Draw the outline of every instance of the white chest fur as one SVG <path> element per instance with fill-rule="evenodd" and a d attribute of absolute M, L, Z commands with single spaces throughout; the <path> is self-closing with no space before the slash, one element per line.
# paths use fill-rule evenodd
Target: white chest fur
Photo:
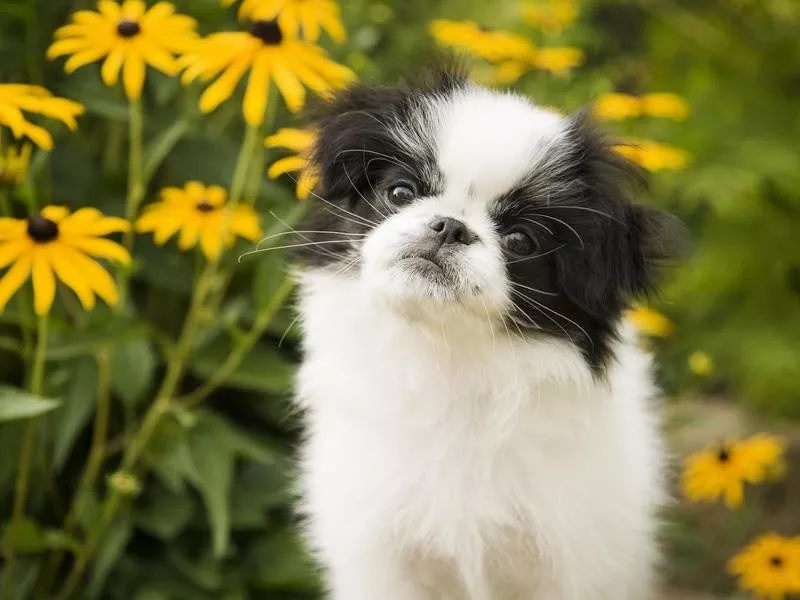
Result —
<path fill-rule="evenodd" d="M 298 380 L 298 402 L 304 410 L 308 432 L 302 460 L 303 509 L 308 518 L 308 539 L 326 569 L 328 583 L 335 600 L 569 600 L 643 600 L 648 594 L 655 557 L 655 511 L 661 501 L 662 448 L 649 404 L 652 394 L 647 358 L 628 341 L 621 343 L 606 382 L 595 380 L 572 344 L 558 341 L 522 341 L 502 328 L 448 315 L 401 315 L 377 302 L 366 302 L 356 282 L 317 274 L 304 277 L 301 305 L 307 352 Z"/>

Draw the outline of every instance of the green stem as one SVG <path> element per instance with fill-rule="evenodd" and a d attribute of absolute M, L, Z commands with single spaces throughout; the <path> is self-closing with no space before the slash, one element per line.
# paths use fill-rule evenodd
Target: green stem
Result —
<path fill-rule="evenodd" d="M 143 118 L 141 100 L 132 100 L 129 105 L 129 144 L 128 189 L 126 204 L 126 217 L 129 222 L 133 223 L 138 213 L 139 207 L 144 194 L 142 164 L 143 166 Z M 126 232 L 123 239 L 125 248 L 132 252 L 133 246 L 134 234 L 132 230 Z"/>
<path fill-rule="evenodd" d="M 127 473 L 135 469 L 140 458 L 164 414 L 169 411 L 183 376 L 187 361 L 192 349 L 201 314 L 209 301 L 220 262 L 207 262 L 196 286 L 179 339 L 168 361 L 166 373 L 152 405 L 145 414 L 141 427 L 133 436 L 123 456 L 119 470 Z M 89 533 L 56 600 L 68 600 L 80 584 L 89 561 L 107 527 L 113 520 L 122 503 L 123 495 L 117 488 L 113 488 L 104 502 L 102 516 Z M 232 179 L 228 216 L 221 229 L 221 237 L 225 238 L 233 212 L 241 200 L 253 154 L 260 137 L 258 128 L 249 127 L 242 143 Z"/>
<path fill-rule="evenodd" d="M 9 197 L 5 190 L 0 190 L 0 216 L 7 217 L 12 217 L 12 209 Z"/>
<path fill-rule="evenodd" d="M 234 372 L 267 329 L 295 286 L 295 282 L 290 276 L 286 276 L 282 284 L 269 301 L 258 312 L 250 330 L 237 342 L 236 346 L 226 359 L 212 374 L 204 384 L 182 399 L 181 404 L 185 407 L 193 406 L 201 402 L 223 384 Z"/>
<path fill-rule="evenodd" d="M 12 598 L 13 590 L 13 572 L 15 559 L 17 527 L 24 516 L 30 478 L 30 470 L 34 451 L 36 436 L 36 418 L 31 418 L 25 426 L 19 460 L 11 522 L 9 529 L 10 533 L 7 539 L 6 556 L 6 563 L 4 571 L 3 592 L 3 598 Z M 45 363 L 45 352 L 47 340 L 48 326 L 47 316 L 41 316 L 38 321 L 38 335 L 33 364 L 31 372 L 29 388 L 31 393 L 35 395 L 41 395 Z"/>

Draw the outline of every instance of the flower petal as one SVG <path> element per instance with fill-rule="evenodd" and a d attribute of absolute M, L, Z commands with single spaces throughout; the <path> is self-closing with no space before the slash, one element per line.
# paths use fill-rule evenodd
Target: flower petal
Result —
<path fill-rule="evenodd" d="M 27 279 L 30 273 L 31 263 L 31 257 L 29 252 L 21 255 L 19 258 L 0 280 L 0 313 L 2 313 L 11 297 L 15 294 Z"/>
<path fill-rule="evenodd" d="M 108 53 L 108 48 L 104 45 L 93 47 L 91 47 L 81 52 L 76 53 L 71 56 L 64 65 L 64 69 L 67 74 L 71 74 L 79 68 L 99 60 Z"/>
<path fill-rule="evenodd" d="M 131 100 L 138 100 L 141 96 L 145 79 L 145 63 L 140 54 L 131 52 L 126 58 L 123 67 L 123 84 L 127 97 Z"/>
<path fill-rule="evenodd" d="M 253 209 L 248 206 L 239 206 L 233 216 L 230 225 L 231 232 L 238 236 L 253 242 L 257 241 L 262 235 L 262 231 L 257 213 Z"/>
<path fill-rule="evenodd" d="M 50 255 L 50 261 L 56 277 L 60 280 L 75 293 L 84 309 L 88 311 L 94 308 L 95 304 L 95 297 L 91 287 L 87 281 L 85 275 L 77 269 L 73 263 L 69 261 L 63 253 L 56 251 Z"/>
<path fill-rule="evenodd" d="M 286 65 L 283 61 L 274 63 L 272 70 L 272 75 L 276 85 L 283 97 L 290 111 L 297 112 L 302 109 L 305 102 L 305 97 L 306 93 L 305 89 L 297 77 Z"/>
<path fill-rule="evenodd" d="M 305 151 L 313 145 L 316 135 L 311 131 L 301 129 L 283 128 L 276 133 L 265 138 L 265 146 L 270 148 L 279 147 L 283 147 L 298 152 Z"/>
<path fill-rule="evenodd" d="M 115 305 L 119 300 L 119 294 L 114 280 L 102 266 L 82 253 L 68 246 L 63 246 L 58 249 L 63 254 L 64 260 L 71 262 L 95 293 L 110 305 Z"/>
<path fill-rule="evenodd" d="M 53 249 L 54 244 L 47 244 L 43 245 L 36 245 L 32 254 L 32 276 L 34 299 L 34 311 L 39 317 L 48 314 L 51 308 L 55 297 L 56 287 L 56 282 L 53 270 L 50 264 L 49 257 Z"/>
<path fill-rule="evenodd" d="M 220 234 L 219 228 L 215 227 L 204 227 L 201 233 L 200 240 L 201 248 L 204 254 L 209 260 L 214 261 L 219 259 L 222 249 L 222 240 Z"/>
<path fill-rule="evenodd" d="M 308 162 L 305 158 L 298 156 L 290 156 L 278 160 L 271 165 L 267 173 L 269 178 L 274 179 L 285 173 L 301 170 L 307 166 Z"/>
<path fill-rule="evenodd" d="M 101 70 L 101 75 L 103 83 L 107 86 L 114 86 L 118 82 L 120 69 L 121 69 L 125 56 L 125 52 L 121 46 L 116 46 L 111 51 L 103 63 Z"/>
<path fill-rule="evenodd" d="M 0 268 L 5 268 L 19 258 L 21 254 L 29 248 L 31 242 L 24 239 L 20 239 L 0 244 Z"/>
<path fill-rule="evenodd" d="M 180 236 L 178 242 L 179 249 L 185 251 L 195 246 L 199 237 L 201 224 L 201 217 L 195 213 L 189 215 L 182 225 Z"/>
<path fill-rule="evenodd" d="M 43 208 L 40 213 L 43 217 L 56 223 L 61 223 L 69 214 L 69 210 L 67 207 L 54 205 L 50 205 Z"/>
<path fill-rule="evenodd" d="M 262 50 L 256 57 L 250 75 L 244 98 L 243 111 L 246 122 L 253 127 L 257 127 L 263 122 L 269 97 L 269 78 L 273 54 Z"/>
<path fill-rule="evenodd" d="M 131 262 L 131 257 L 128 251 L 122 246 L 112 241 L 101 238 L 87 237 L 63 237 L 62 242 L 68 245 L 94 257 L 106 259 L 128 266 Z"/>
<path fill-rule="evenodd" d="M 250 61 L 249 56 L 241 55 L 236 58 L 224 71 L 213 84 L 208 87 L 201 96 L 199 106 L 201 112 L 207 113 L 213 111 L 224 101 L 231 97 L 238 83 L 241 79 L 248 67 Z"/>

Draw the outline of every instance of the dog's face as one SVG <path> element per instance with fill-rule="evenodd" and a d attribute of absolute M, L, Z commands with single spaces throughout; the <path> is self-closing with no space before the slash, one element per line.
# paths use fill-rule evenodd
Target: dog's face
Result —
<path fill-rule="evenodd" d="M 319 138 L 314 158 L 322 178 L 298 256 L 310 268 L 332 269 L 341 277 L 359 278 L 368 292 L 381 295 L 401 307 L 459 311 L 503 323 L 513 335 L 559 336 L 575 343 L 592 366 L 600 369 L 608 359 L 610 343 L 622 310 L 632 296 L 648 292 L 652 284 L 652 264 L 665 228 L 661 215 L 628 202 L 635 171 L 613 152 L 584 115 L 566 118 L 535 106 L 518 96 L 490 91 L 444 75 L 431 87 L 403 89 L 354 89 L 341 96 L 318 122 Z"/>

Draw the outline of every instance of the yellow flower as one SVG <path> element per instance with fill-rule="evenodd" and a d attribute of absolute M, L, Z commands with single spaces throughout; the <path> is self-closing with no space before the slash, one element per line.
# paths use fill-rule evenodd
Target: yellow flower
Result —
<path fill-rule="evenodd" d="M 66 99 L 54 97 L 47 89 L 38 86 L 18 84 L 0 84 L 0 124 L 9 127 L 14 137 L 18 139 L 24 137 L 31 139 L 36 145 L 46 150 L 51 150 L 53 146 L 52 136 L 44 129 L 27 121 L 22 111 L 41 115 L 61 121 L 73 132 L 77 127 L 76 117 L 86 112 L 83 105 Z"/>
<path fill-rule="evenodd" d="M 600 96 L 595 102 L 593 107 L 594 113 L 599 119 L 606 120 L 623 120 L 640 116 L 642 111 L 641 101 L 638 97 L 627 94 L 617 93 L 608 93 Z"/>
<path fill-rule="evenodd" d="M 604 120 L 622 120 L 639 117 L 643 115 L 660 118 L 667 118 L 675 120 L 685 120 L 688 115 L 690 108 L 688 102 L 675 93 L 648 93 L 640 97 L 621 93 L 609 93 L 601 95 L 594 104 L 594 111 L 597 117 Z"/>
<path fill-rule="evenodd" d="M 535 48 L 531 41 L 523 36 L 509 32 L 490 30 L 470 21 L 459 21 L 435 20 L 429 24 L 430 32 L 439 46 L 455 49 L 492 62 L 500 62 L 510 59 L 530 58 L 534 54 Z"/>
<path fill-rule="evenodd" d="M 189 49 L 197 40 L 195 19 L 175 13 L 175 8 L 170 2 L 159 2 L 147 9 L 144 0 L 125 0 L 122 5 L 110 0 L 99 0 L 98 11 L 80 10 L 72 15 L 73 22 L 58 29 L 55 33 L 55 40 L 46 53 L 49 59 L 67 55 L 71 55 L 65 64 L 65 72 L 70 73 L 83 66 L 104 59 L 101 71 L 102 81 L 109 86 L 116 85 L 121 69 L 124 89 L 128 98 L 134 101 L 141 97 L 147 64 L 171 77 L 177 75 L 180 71 L 175 55 Z"/>
<path fill-rule="evenodd" d="M 95 304 L 95 294 L 112 306 L 118 302 L 118 291 L 112 277 L 91 256 L 127 265 L 132 261 L 129 253 L 121 245 L 101 237 L 112 233 L 128 231 L 130 225 L 126 220 L 114 217 L 107 217 L 94 208 L 82 208 L 71 214 L 66 207 L 48 206 L 37 215 L 27 219 L 0 218 L 0 268 L 11 266 L 0 281 L 0 312 L 28 278 L 32 277 L 34 296 L 34 308 L 37 315 L 45 315 L 50 311 L 55 297 L 57 278 L 75 293 L 85 310 L 91 310 Z"/>
<path fill-rule="evenodd" d="M 248 124 L 255 127 L 263 123 L 271 81 L 274 82 L 290 110 L 295 113 L 304 107 L 307 87 L 321 96 L 326 96 L 331 90 L 343 87 L 355 80 L 355 74 L 349 69 L 332 61 L 320 47 L 300 40 L 291 31 L 283 31 L 277 21 L 257 20 L 251 23 L 248 31 L 215 33 L 202 40 L 194 50 L 183 56 L 182 62 L 186 69 L 183 76 L 184 84 L 199 78 L 206 83 L 217 77 L 200 98 L 201 112 L 211 112 L 233 95 L 237 85 L 249 68 L 250 74 L 244 98 L 243 113 Z"/>
<path fill-rule="evenodd" d="M 537 49 L 533 55 L 532 62 L 535 67 L 558 74 L 563 74 L 567 71 L 581 64 L 584 59 L 584 55 L 583 51 L 577 48 L 569 47 L 549 47 Z"/>
<path fill-rule="evenodd" d="M 688 364 L 691 371 L 698 376 L 709 376 L 713 370 L 713 361 L 709 354 L 705 352 L 698 351 L 691 354 L 688 360 Z"/>
<path fill-rule="evenodd" d="M 614 150 L 636 164 L 650 171 L 655 172 L 665 170 L 681 170 L 689 161 L 689 154 L 681 149 L 647 140 L 630 139 L 623 143 L 614 146 Z"/>
<path fill-rule="evenodd" d="M 740 553 L 728 562 L 728 571 L 739 578 L 739 587 L 743 590 L 750 591 L 762 598 L 773 600 L 781 600 L 788 595 L 800 594 L 800 537 L 788 538 L 772 533 L 768 533 L 757 538 Z"/>
<path fill-rule="evenodd" d="M 649 336 L 654 337 L 668 337 L 674 332 L 674 325 L 668 318 L 652 309 L 645 307 L 637 307 L 626 311 L 626 316 L 636 329 Z"/>
<path fill-rule="evenodd" d="M 514 84 L 529 70 L 530 66 L 525 62 L 517 60 L 509 60 L 495 65 L 485 64 L 476 66 L 471 73 L 471 77 L 476 81 L 487 85 L 504 86 Z"/>
<path fill-rule="evenodd" d="M 321 30 L 325 30 L 332 40 L 338 43 L 343 43 L 348 38 L 342 22 L 340 6 L 333 0 L 243 0 L 239 10 L 239 17 L 254 20 L 272 20 L 277 18 L 283 31 L 290 32 L 296 35 L 301 29 L 305 39 L 315 43 L 320 37 Z M 230 5 L 236 0 L 225 0 L 223 4 Z"/>
<path fill-rule="evenodd" d="M 667 118 L 680 121 L 685 120 L 690 110 L 688 102 L 679 95 L 672 93 L 652 93 L 641 96 L 641 109 L 643 114 L 653 117 L 663 118 Z"/>
<path fill-rule="evenodd" d="M 273 135 L 266 138 L 265 145 L 271 148 L 286 148 L 295 152 L 295 155 L 280 159 L 271 165 L 268 171 L 268 176 L 274 179 L 285 173 L 299 171 L 296 184 L 296 194 L 299 199 L 306 199 L 315 186 L 318 180 L 318 174 L 309 160 L 309 154 L 316 140 L 316 134 L 312 131 L 301 130 L 297 129 L 283 128 Z"/>
<path fill-rule="evenodd" d="M 251 207 L 240 205 L 231 213 L 226 206 L 227 194 L 223 187 L 212 185 L 207 187 L 197 181 L 190 181 L 182 188 L 169 187 L 161 191 L 162 200 L 149 205 L 136 223 L 136 231 L 140 233 L 152 232 L 155 244 L 161 246 L 179 231 L 178 247 L 184 251 L 195 247 L 199 241 L 202 251 L 209 260 L 216 260 L 221 256 L 223 245 L 222 229 L 225 229 L 224 245 L 228 247 L 232 246 L 237 236 L 252 241 L 258 240 L 262 234 L 258 216 Z"/>
<path fill-rule="evenodd" d="M 24 144 L 21 150 L 12 147 L 3 152 L 0 146 L 0 190 L 13 188 L 23 182 L 27 175 L 32 148 L 29 144 Z"/>
<path fill-rule="evenodd" d="M 769 478 L 779 476 L 784 471 L 783 458 L 786 443 L 782 438 L 760 434 L 746 440 L 732 441 L 691 454 L 685 461 L 681 479 L 681 488 L 686 499 L 692 502 L 713 502 L 722 497 L 729 508 L 739 508 L 744 500 L 744 483 L 760 484 Z"/>
<path fill-rule="evenodd" d="M 538 28 L 548 35 L 558 34 L 575 21 L 579 13 L 577 2 L 573 0 L 540 0 L 536 2 L 528 2 L 523 4 L 521 8 L 523 21 Z"/>

